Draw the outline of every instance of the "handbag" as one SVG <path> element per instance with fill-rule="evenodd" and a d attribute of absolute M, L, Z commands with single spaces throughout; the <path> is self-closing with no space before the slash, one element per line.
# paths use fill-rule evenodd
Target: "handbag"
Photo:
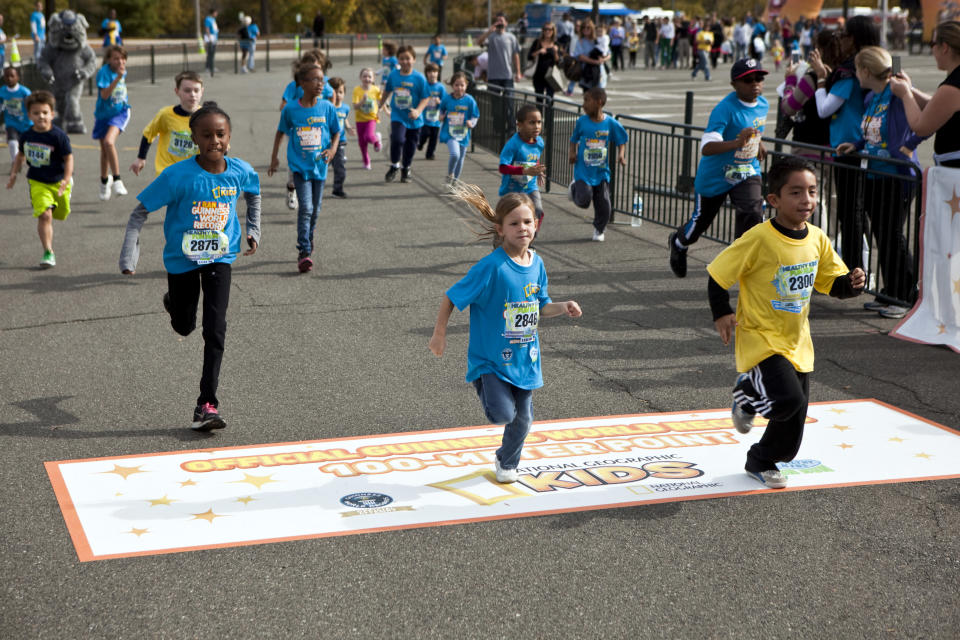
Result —
<path fill-rule="evenodd" d="M 544 80 L 551 89 L 556 92 L 564 90 L 566 84 L 564 76 L 562 72 L 558 66 L 554 65 L 545 76 Z"/>

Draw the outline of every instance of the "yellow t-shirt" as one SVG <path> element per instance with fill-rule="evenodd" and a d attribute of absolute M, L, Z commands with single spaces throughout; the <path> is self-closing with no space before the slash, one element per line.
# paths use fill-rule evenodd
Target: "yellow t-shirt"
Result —
<path fill-rule="evenodd" d="M 168 166 L 197 154 L 198 150 L 191 137 L 189 126 L 189 116 L 181 116 L 176 113 L 173 106 L 161 108 L 143 131 L 143 136 L 152 143 L 159 136 L 155 162 L 157 176 Z"/>
<path fill-rule="evenodd" d="M 828 295 L 835 278 L 847 274 L 849 270 L 834 250 L 827 236 L 817 227 L 809 224 L 807 237 L 799 241 L 788 237 L 775 229 L 769 220 L 752 228 L 718 255 L 707 267 L 709 274 L 723 288 L 728 289 L 738 282 L 740 286 L 736 315 L 736 363 L 738 372 L 746 372 L 771 355 L 781 355 L 787 358 L 799 372 L 813 372 L 814 352 L 808 324 L 809 302 L 813 289 Z"/>
<path fill-rule="evenodd" d="M 359 106 L 355 106 L 355 121 L 359 123 L 374 120 L 378 120 L 378 106 L 381 95 L 380 89 L 376 85 L 373 85 L 366 91 L 360 86 L 355 87 L 352 94 L 352 103 Z"/>
<path fill-rule="evenodd" d="M 700 29 L 695 36 L 697 49 L 700 51 L 710 52 L 714 41 L 714 36 L 713 32 L 706 29 Z"/>

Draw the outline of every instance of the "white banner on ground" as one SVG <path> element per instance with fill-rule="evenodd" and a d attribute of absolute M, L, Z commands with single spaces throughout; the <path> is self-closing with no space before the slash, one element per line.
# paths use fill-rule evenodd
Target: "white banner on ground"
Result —
<path fill-rule="evenodd" d="M 960 353 L 960 169 L 933 166 L 924 172 L 923 220 L 920 240 L 921 262 L 921 287 L 917 304 L 889 335 L 902 339 L 927 344 L 945 345 Z"/>
<path fill-rule="evenodd" d="M 744 437 L 733 429 L 728 410 L 602 417 L 536 423 L 526 441 L 517 484 L 497 484 L 491 463 L 502 429 L 485 426 L 340 439 L 45 463 L 79 558 L 83 561 L 528 516 L 671 501 L 770 492 L 743 472 L 746 450 L 764 433 L 761 425 Z M 797 460 L 782 466 L 791 490 L 960 477 L 960 434 L 874 400 L 811 404 L 804 442 Z"/>

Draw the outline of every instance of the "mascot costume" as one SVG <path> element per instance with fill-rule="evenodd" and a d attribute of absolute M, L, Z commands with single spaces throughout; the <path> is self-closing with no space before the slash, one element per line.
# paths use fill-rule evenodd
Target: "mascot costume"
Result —
<path fill-rule="evenodd" d="M 48 38 L 37 64 L 41 77 L 49 83 L 57 103 L 57 117 L 54 122 L 68 133 L 86 133 L 80 106 L 80 99 L 84 82 L 95 73 L 97 66 L 96 54 L 87 43 L 87 33 L 88 23 L 84 16 L 69 10 L 64 10 L 50 17 L 48 25 Z"/>

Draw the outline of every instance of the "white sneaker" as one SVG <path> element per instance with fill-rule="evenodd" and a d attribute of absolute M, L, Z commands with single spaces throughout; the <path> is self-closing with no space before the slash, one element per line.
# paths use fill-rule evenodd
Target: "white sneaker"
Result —
<path fill-rule="evenodd" d="M 516 469 L 503 469 L 500 465 L 500 460 L 495 456 L 495 473 L 497 481 L 501 483 L 514 483 L 519 479 L 519 475 Z"/>
<path fill-rule="evenodd" d="M 113 180 L 112 176 L 108 176 L 106 183 L 101 182 L 99 194 L 99 198 L 102 202 L 110 199 Z"/>
<path fill-rule="evenodd" d="M 375 149 L 378 153 L 382 148 L 382 135 L 378 130 L 375 134 Z"/>
<path fill-rule="evenodd" d="M 604 233 L 600 232 L 599 232 L 595 229 L 594 228 L 592 239 L 592 241 L 597 242 L 603 242 L 605 241 L 605 237 Z"/>
<path fill-rule="evenodd" d="M 568 188 L 568 199 L 572 202 L 574 202 L 574 190 L 575 180 L 570 182 L 570 184 Z"/>
<path fill-rule="evenodd" d="M 122 181 L 123 180 L 115 180 L 112 185 L 113 189 L 113 193 L 120 196 L 129 194 Z"/>
<path fill-rule="evenodd" d="M 776 489 L 785 488 L 787 485 L 787 479 L 780 470 L 775 469 L 758 472 L 747 471 L 747 474 L 760 482 L 768 488 Z"/>
<path fill-rule="evenodd" d="M 296 192 L 295 190 L 287 190 L 287 197 L 286 201 L 288 209 L 295 210 L 298 208 L 298 202 Z"/>

